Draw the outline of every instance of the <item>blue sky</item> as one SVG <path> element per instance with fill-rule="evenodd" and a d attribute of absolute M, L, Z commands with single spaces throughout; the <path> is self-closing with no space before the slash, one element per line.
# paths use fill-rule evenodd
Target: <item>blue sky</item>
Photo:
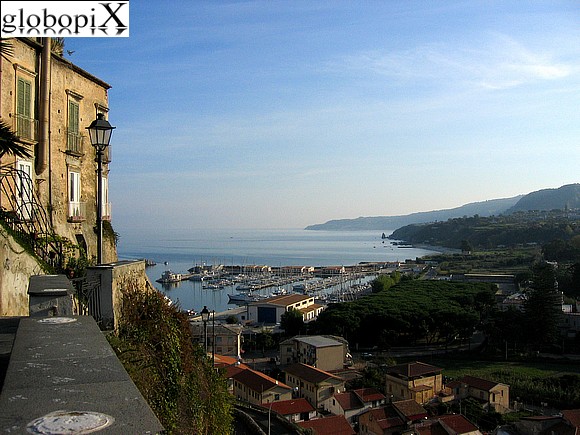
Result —
<path fill-rule="evenodd" d="M 110 122 L 115 126 L 110 181 L 114 228 L 122 234 L 132 228 L 146 231 L 197 228 L 298 228 L 332 219 L 401 214 L 456 207 L 470 202 L 509 197 L 580 181 L 580 4 L 576 1 L 212 1 L 131 1 L 129 38 L 68 38 L 64 49 L 75 52 L 68 59 L 110 84 Z"/>

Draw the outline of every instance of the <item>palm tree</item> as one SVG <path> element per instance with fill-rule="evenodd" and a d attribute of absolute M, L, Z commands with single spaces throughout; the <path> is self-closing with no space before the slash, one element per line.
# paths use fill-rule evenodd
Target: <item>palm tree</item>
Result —
<path fill-rule="evenodd" d="M 26 147 L 19 143 L 18 138 L 16 135 L 4 121 L 0 121 L 0 158 L 5 154 L 11 154 L 20 157 L 30 158 L 31 154 Z M 0 52 L 1 56 L 7 59 L 12 56 L 14 50 L 10 41 L 2 39 L 0 42 Z"/>
<path fill-rule="evenodd" d="M 4 121 L 0 121 L 0 158 L 6 154 L 10 154 L 14 155 L 18 157 L 30 158 L 31 155 L 27 148 L 18 142 L 18 138 L 16 135 Z"/>

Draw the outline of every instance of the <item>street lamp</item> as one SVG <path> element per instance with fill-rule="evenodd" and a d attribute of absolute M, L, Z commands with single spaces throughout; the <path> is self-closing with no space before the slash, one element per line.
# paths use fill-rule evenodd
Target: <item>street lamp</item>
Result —
<path fill-rule="evenodd" d="M 102 160 L 104 152 L 109 145 L 112 131 L 115 127 L 111 126 L 102 113 L 98 113 L 96 118 L 87 129 L 89 131 L 89 135 L 92 146 L 96 149 L 96 162 L 98 163 L 97 172 L 98 177 L 97 196 L 97 264 L 102 264 L 102 249 L 103 227 L 102 217 L 103 197 L 102 168 Z"/>
<path fill-rule="evenodd" d="M 212 366 L 215 366 L 215 345 L 216 341 L 215 334 L 215 310 L 212 310 Z"/>
<path fill-rule="evenodd" d="M 206 306 L 204 306 L 200 313 L 204 326 L 204 348 L 206 355 L 207 353 L 208 344 L 207 337 L 207 321 L 208 323 L 210 313 Z"/>

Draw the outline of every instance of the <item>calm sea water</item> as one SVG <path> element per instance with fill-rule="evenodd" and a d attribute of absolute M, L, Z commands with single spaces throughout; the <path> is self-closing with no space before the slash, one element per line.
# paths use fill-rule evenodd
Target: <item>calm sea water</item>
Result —
<path fill-rule="evenodd" d="M 220 290 L 203 289 L 200 282 L 186 281 L 169 286 L 155 282 L 166 269 L 178 273 L 186 273 L 192 266 L 201 264 L 248 265 L 265 265 L 274 266 L 297 265 L 313 266 L 352 265 L 362 262 L 389 261 L 402 261 L 430 254 L 435 251 L 417 248 L 403 248 L 393 245 L 389 239 L 381 240 L 381 231 L 308 231 L 301 229 L 229 230 L 193 230 L 186 232 L 151 235 L 144 237 L 121 236 L 118 247 L 119 259 L 134 259 L 145 258 L 155 261 L 158 265 L 147 268 L 147 274 L 153 284 L 183 309 L 190 309 L 198 311 L 205 306 L 218 312 L 224 311 L 236 305 L 228 304 L 228 294 L 238 293 L 233 285 Z"/>

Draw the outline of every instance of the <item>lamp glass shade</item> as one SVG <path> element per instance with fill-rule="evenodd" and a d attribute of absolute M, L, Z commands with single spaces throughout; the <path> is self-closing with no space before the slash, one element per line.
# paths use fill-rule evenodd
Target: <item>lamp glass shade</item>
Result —
<path fill-rule="evenodd" d="M 105 119 L 103 113 L 98 113 L 96 121 L 95 119 L 87 129 L 89 133 L 90 140 L 92 145 L 100 151 L 102 151 L 109 145 L 112 133 L 112 131 L 115 127 L 111 126 L 109 122 Z"/>
<path fill-rule="evenodd" d="M 201 314 L 202 321 L 207 322 L 209 319 L 210 312 L 209 311 L 205 305 L 200 314 Z"/>

